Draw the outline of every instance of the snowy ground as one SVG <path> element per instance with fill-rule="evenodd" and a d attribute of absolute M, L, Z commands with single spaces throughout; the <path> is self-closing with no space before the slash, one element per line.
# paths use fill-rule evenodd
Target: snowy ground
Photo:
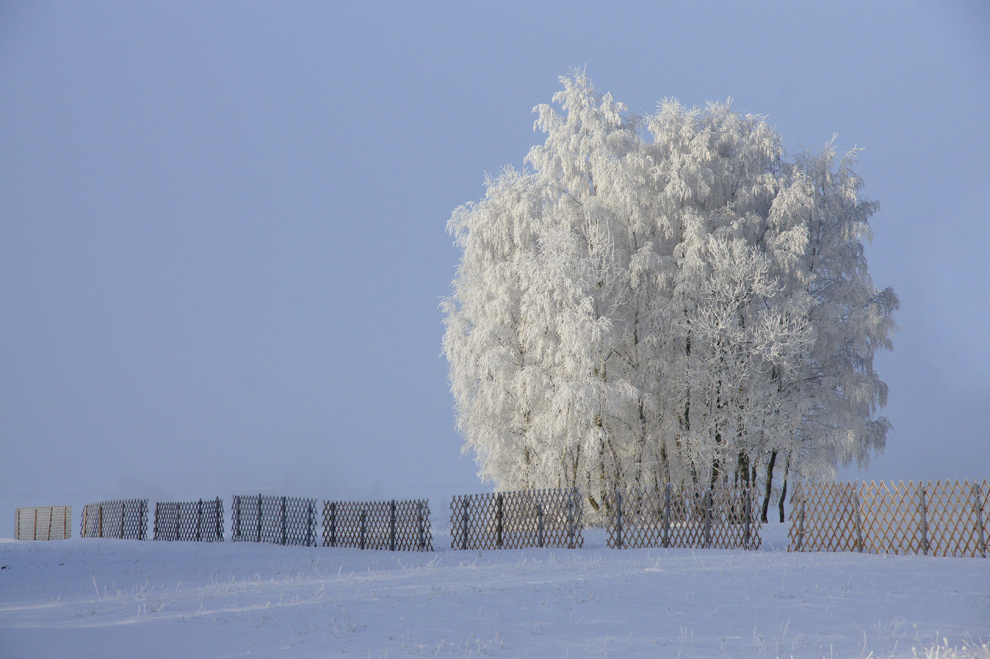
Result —
<path fill-rule="evenodd" d="M 315 548 L 287 548 L 246 543 L 199 544 L 76 539 L 49 543 L 0 542 L 0 657 L 326 657 L 343 655 L 361 657 L 889 657 L 934 656 L 933 645 L 970 646 L 965 656 L 990 657 L 982 643 L 990 641 L 990 560 L 836 554 L 789 554 L 779 550 L 784 543 L 784 525 L 764 528 L 765 546 L 760 552 L 713 550 L 608 550 L 600 531 L 587 531 L 584 550 L 450 551 L 448 536 L 435 537 L 435 555 Z"/>

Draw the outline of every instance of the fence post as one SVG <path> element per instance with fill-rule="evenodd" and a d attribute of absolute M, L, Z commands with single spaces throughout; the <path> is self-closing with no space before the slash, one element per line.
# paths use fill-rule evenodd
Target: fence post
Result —
<path fill-rule="evenodd" d="M 800 500 L 800 504 L 798 524 L 798 532 L 797 545 L 794 551 L 802 551 L 804 544 L 804 529 L 805 523 L 806 501 L 803 495 Z"/>
<path fill-rule="evenodd" d="M 281 499 L 281 543 L 284 547 L 287 543 L 287 499 L 284 495 Z"/>
<path fill-rule="evenodd" d="M 466 550 L 468 545 L 469 512 L 469 495 L 466 495 L 462 501 L 462 539 L 461 537 L 462 550 Z"/>
<path fill-rule="evenodd" d="M 711 533 L 712 511 L 713 503 L 712 490 L 710 487 L 706 494 L 705 501 L 704 537 L 705 547 L 711 547 Z"/>
<path fill-rule="evenodd" d="M 927 511 L 926 490 L 926 486 L 922 481 L 917 488 L 920 495 L 920 505 L 919 510 L 921 518 L 922 550 L 925 555 L 928 555 L 929 551 L 929 544 L 927 522 Z"/>
<path fill-rule="evenodd" d="M 314 533 L 314 502 L 310 501 L 307 504 L 307 510 L 308 514 L 307 519 L 307 529 L 306 546 L 315 546 L 315 543 L 313 539 Z"/>
<path fill-rule="evenodd" d="M 366 508 L 362 508 L 360 516 L 359 544 L 360 549 L 365 549 L 366 541 L 366 527 L 367 513 Z"/>
<path fill-rule="evenodd" d="M 663 528 L 662 545 L 665 549 L 669 547 L 670 523 L 671 490 L 671 484 L 668 482 L 665 486 L 665 493 L 664 516 L 663 520 L 664 524 Z"/>
<path fill-rule="evenodd" d="M 197 527 L 196 538 L 197 542 L 202 541 L 202 527 L 203 507 L 203 503 L 202 499 L 198 499 L 197 516 Z"/>
<path fill-rule="evenodd" d="M 330 535 L 331 547 L 337 547 L 337 502 L 333 501 L 331 504 Z"/>
<path fill-rule="evenodd" d="M 616 508 L 616 548 L 623 549 L 623 540 L 622 533 L 623 535 L 622 518 L 622 491 L 620 488 L 616 488 L 615 492 Z"/>
<path fill-rule="evenodd" d="M 983 513 L 981 485 L 977 482 L 973 482 L 972 489 L 974 509 L 976 513 L 976 517 L 978 530 L 980 557 L 987 558 L 987 541 L 984 529 Z"/>
<path fill-rule="evenodd" d="M 394 499 L 390 501 L 390 514 L 389 537 L 389 550 L 394 552 L 396 545 L 396 502 Z"/>
<path fill-rule="evenodd" d="M 215 505 L 215 511 L 216 535 L 217 541 L 223 541 L 222 516 L 222 504 L 220 498 L 216 496 Z"/>
<path fill-rule="evenodd" d="M 231 540 L 240 540 L 241 534 L 241 529 L 240 525 L 241 517 L 240 513 L 241 513 L 240 497 L 235 494 L 232 498 L 232 514 L 234 526 L 234 536 Z"/>
<path fill-rule="evenodd" d="M 569 493 L 567 507 L 567 522 L 568 544 L 568 548 L 573 549 L 575 548 L 574 535 L 574 514 L 576 494 L 572 489 Z"/>
<path fill-rule="evenodd" d="M 854 518 L 857 547 L 857 551 L 861 553 L 863 552 L 863 548 L 862 521 L 860 511 L 860 501 L 859 490 L 853 486 Z"/>
<path fill-rule="evenodd" d="M 103 503 L 98 504 L 99 520 L 99 528 L 98 537 L 103 538 Z"/>
<path fill-rule="evenodd" d="M 538 541 L 538 547 L 542 548 L 544 545 L 544 517 L 542 505 L 541 503 L 537 503 L 537 519 L 538 527 L 537 531 Z"/>
<path fill-rule="evenodd" d="M 422 501 L 417 501 L 417 519 L 418 541 L 418 550 L 423 552 L 425 545 L 425 539 L 423 513 L 423 505 Z"/>
<path fill-rule="evenodd" d="M 502 493 L 496 493 L 496 548 L 501 549 L 503 545 L 503 497 Z"/>
<path fill-rule="evenodd" d="M 751 505 L 751 497 L 749 485 L 744 485 L 744 549 L 750 549 L 751 539 L 751 513 L 750 509 Z"/>
<path fill-rule="evenodd" d="M 257 535 L 256 542 L 261 542 L 262 534 L 262 520 L 263 498 L 261 493 L 259 493 L 258 498 L 257 530 Z"/>

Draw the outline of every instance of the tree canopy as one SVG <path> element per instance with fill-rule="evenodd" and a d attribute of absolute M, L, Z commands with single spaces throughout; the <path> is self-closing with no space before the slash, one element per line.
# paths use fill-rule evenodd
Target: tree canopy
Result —
<path fill-rule="evenodd" d="M 888 392 L 872 366 L 876 350 L 890 349 L 898 300 L 891 288 L 877 290 L 870 277 L 862 243 L 871 236 L 869 219 L 879 206 L 861 196 L 862 180 L 854 173 L 855 151 L 838 157 L 831 141 L 819 152 L 786 156 L 780 137 L 763 116 L 737 114 L 726 102 L 691 110 L 670 99 L 659 104 L 656 113 L 643 118 L 594 88 L 583 72 L 574 72 L 549 104 L 534 108 L 546 142 L 530 149 L 522 172 L 510 167 L 486 181 L 486 197 L 455 209 L 447 228 L 463 252 L 450 295 L 443 303 L 446 327 L 443 347 L 465 449 L 474 452 L 482 477 L 502 489 L 580 486 L 594 509 L 615 486 L 658 487 L 667 483 L 734 481 L 765 483 L 768 493 L 775 472 L 806 478 L 832 478 L 838 464 L 864 463 L 884 446 L 889 423 L 879 414 Z"/>

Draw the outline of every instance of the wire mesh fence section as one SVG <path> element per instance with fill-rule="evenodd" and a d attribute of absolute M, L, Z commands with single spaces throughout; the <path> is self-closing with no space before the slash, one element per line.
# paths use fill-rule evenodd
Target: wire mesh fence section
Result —
<path fill-rule="evenodd" d="M 126 499 L 87 504 L 83 509 L 80 533 L 82 538 L 108 538 L 146 540 L 147 535 L 148 499 Z"/>
<path fill-rule="evenodd" d="M 455 496 L 451 502 L 451 548 L 456 549 L 491 549 L 539 547 L 580 548 L 583 544 L 583 519 L 581 499 L 578 490 L 573 488 L 517 491 Z"/>
<path fill-rule="evenodd" d="M 672 547 L 677 548 L 731 548 L 758 549 L 762 542 L 760 535 L 760 506 L 762 500 L 757 486 L 738 486 L 730 484 L 699 485 L 668 485 L 660 489 L 621 488 L 614 491 L 606 501 L 607 517 L 608 547 L 615 548 Z"/>
<path fill-rule="evenodd" d="M 15 512 L 15 540 L 44 541 L 70 538 L 72 533 L 71 522 L 71 506 L 46 506 L 44 507 L 27 507 L 17 508 Z"/>
<path fill-rule="evenodd" d="M 392 500 L 371 502 L 325 501 L 323 513 L 323 534 L 325 547 L 342 547 L 398 551 L 432 551 L 432 530 L 428 500 L 409 500 L 401 501 Z"/>
<path fill-rule="evenodd" d="M 792 501 L 793 511 L 789 533 L 789 551 L 856 551 L 869 553 L 922 554 L 937 556 L 988 556 L 987 538 L 990 534 L 987 517 L 990 506 L 990 485 L 985 481 L 875 483 L 802 483 L 795 489 Z"/>
<path fill-rule="evenodd" d="M 260 495 L 234 496 L 231 509 L 232 541 L 264 542 L 283 545 L 316 546 L 317 535 L 316 531 L 317 511 L 316 499 Z"/>
<path fill-rule="evenodd" d="M 224 541 L 224 512 L 222 500 L 218 497 L 212 500 L 202 500 L 186 502 L 157 502 L 155 508 L 154 531 L 154 541 L 194 541 L 213 542 Z"/>

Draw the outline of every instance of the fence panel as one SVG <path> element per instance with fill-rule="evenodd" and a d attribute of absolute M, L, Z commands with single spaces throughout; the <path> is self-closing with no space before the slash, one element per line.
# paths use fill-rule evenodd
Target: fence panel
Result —
<path fill-rule="evenodd" d="M 792 513 L 789 531 L 789 551 L 861 551 L 863 544 L 863 531 L 858 487 L 853 483 L 801 483 L 796 485 L 792 495 Z"/>
<path fill-rule="evenodd" d="M 343 547 L 399 551 L 433 551 L 430 515 L 428 500 L 412 500 L 400 501 L 393 500 L 372 502 L 353 502 L 325 501 L 323 515 L 324 547 Z"/>
<path fill-rule="evenodd" d="M 156 502 L 154 526 L 154 540 L 159 541 L 196 541 L 213 542 L 224 541 L 224 513 L 222 500 L 218 497 L 212 500 L 202 500 L 186 502 Z"/>
<path fill-rule="evenodd" d="M 80 533 L 83 538 L 109 538 L 145 540 L 147 535 L 148 499 L 125 499 L 88 504 L 84 507 Z"/>
<path fill-rule="evenodd" d="M 46 506 L 44 507 L 33 507 L 17 508 L 15 512 L 15 539 L 33 541 L 66 539 L 71 537 L 71 506 Z"/>
<path fill-rule="evenodd" d="M 492 549 L 538 547 L 580 548 L 583 544 L 583 520 L 581 499 L 577 489 L 547 489 L 454 496 L 451 502 L 451 548 L 456 549 Z"/>
<path fill-rule="evenodd" d="M 616 490 L 606 501 L 607 515 L 608 546 L 612 548 L 633 548 L 656 547 L 691 548 L 695 547 L 756 549 L 761 545 L 760 530 L 760 494 L 757 486 L 737 486 L 730 484 L 717 484 L 713 486 L 701 485 L 666 486 L 662 489 L 621 488 Z"/>
<path fill-rule="evenodd" d="M 990 534 L 987 512 L 990 507 L 990 485 L 986 482 L 929 482 L 915 483 L 804 483 L 795 488 L 792 500 L 793 512 L 789 533 L 789 551 L 858 551 L 870 553 L 923 554 L 938 556 L 987 556 L 987 539 Z"/>
<path fill-rule="evenodd" d="M 231 513 L 232 531 L 231 540 L 269 543 L 287 545 L 316 546 L 316 526 L 317 508 L 315 499 L 279 496 L 260 495 L 234 496 Z"/>

